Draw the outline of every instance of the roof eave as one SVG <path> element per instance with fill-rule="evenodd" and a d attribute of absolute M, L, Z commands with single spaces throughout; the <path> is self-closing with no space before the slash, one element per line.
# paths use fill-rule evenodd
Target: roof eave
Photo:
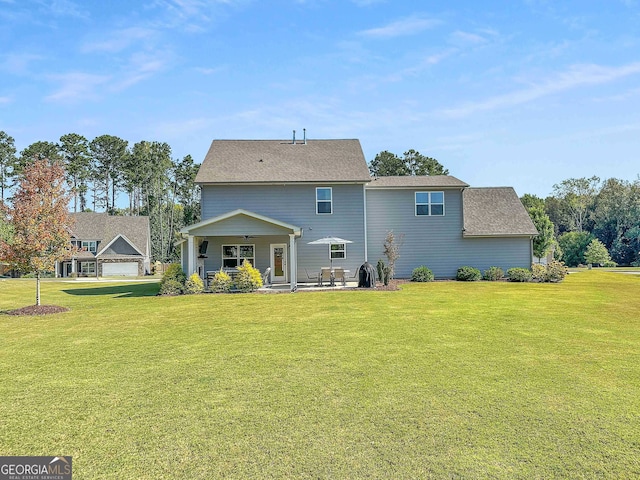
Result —
<path fill-rule="evenodd" d="M 298 181 L 294 180 L 286 180 L 280 181 L 276 180 L 266 181 L 248 181 L 234 182 L 196 181 L 195 184 L 202 186 L 244 186 L 267 185 L 289 185 L 287 184 L 304 185 L 331 184 L 367 184 L 370 180 L 357 179 L 347 180 L 331 180 L 324 179 L 320 180 L 302 180 Z"/>
<path fill-rule="evenodd" d="M 526 233 L 502 233 L 498 234 L 486 233 L 471 233 L 463 232 L 463 238 L 494 238 L 498 237 L 507 238 L 533 238 L 539 235 L 538 234 Z"/>

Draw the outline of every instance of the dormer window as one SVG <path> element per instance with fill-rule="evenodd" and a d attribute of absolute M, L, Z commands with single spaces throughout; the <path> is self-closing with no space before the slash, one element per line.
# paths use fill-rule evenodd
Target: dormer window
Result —
<path fill-rule="evenodd" d="M 332 214 L 332 187 L 316 187 L 316 214 Z"/>
<path fill-rule="evenodd" d="M 96 253 L 97 249 L 97 241 L 82 241 L 80 246 L 82 251 L 87 251 L 92 253 Z"/>
<path fill-rule="evenodd" d="M 415 192 L 415 216 L 444 216 L 444 192 Z"/>

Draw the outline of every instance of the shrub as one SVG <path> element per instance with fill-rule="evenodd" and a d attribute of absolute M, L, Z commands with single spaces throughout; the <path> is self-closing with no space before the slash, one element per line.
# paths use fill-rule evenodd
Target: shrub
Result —
<path fill-rule="evenodd" d="M 262 276 L 259 270 L 253 267 L 251 263 L 245 260 L 242 265 L 238 269 L 238 274 L 235 283 L 238 290 L 242 292 L 249 292 L 254 291 L 263 286 Z"/>
<path fill-rule="evenodd" d="M 468 266 L 464 266 L 457 269 L 456 280 L 461 281 L 479 281 L 481 278 L 481 273 L 479 269 L 472 267 Z"/>
<path fill-rule="evenodd" d="M 533 264 L 531 267 L 531 280 L 535 282 L 546 282 L 547 274 L 547 266 L 540 264 Z"/>
<path fill-rule="evenodd" d="M 532 277 L 531 271 L 525 268 L 511 268 L 507 270 L 507 274 L 509 281 L 514 282 L 527 282 L 531 281 Z"/>
<path fill-rule="evenodd" d="M 484 280 L 489 281 L 496 281 L 501 280 L 504 276 L 504 271 L 499 267 L 493 266 L 488 269 L 484 271 L 483 278 Z"/>
<path fill-rule="evenodd" d="M 386 265 L 382 259 L 379 259 L 377 263 L 377 270 L 379 279 L 385 286 L 389 284 L 389 281 L 391 277 L 391 268 L 387 265 Z"/>
<path fill-rule="evenodd" d="M 160 291 L 159 293 L 162 295 L 181 295 L 184 288 L 182 284 L 176 280 L 171 279 L 161 282 Z"/>
<path fill-rule="evenodd" d="M 160 290 L 160 294 L 167 295 L 179 295 L 183 293 L 186 279 L 186 276 L 182 269 L 181 265 L 177 263 L 173 263 L 166 269 L 161 281 Z"/>
<path fill-rule="evenodd" d="M 211 290 L 217 293 L 226 293 L 230 291 L 232 286 L 232 280 L 230 276 L 225 272 L 221 268 L 214 276 L 209 287 Z"/>
<path fill-rule="evenodd" d="M 177 263 L 173 263 L 168 266 L 163 275 L 162 280 L 163 283 L 169 280 L 174 280 L 178 282 L 182 285 L 184 285 L 186 281 L 187 277 L 183 271 L 181 265 Z"/>
<path fill-rule="evenodd" d="M 532 265 L 532 277 L 533 281 L 542 282 L 547 282 L 556 283 L 562 281 L 565 277 L 567 273 L 567 269 L 563 262 L 557 261 L 553 261 L 547 265 L 535 264 Z"/>
<path fill-rule="evenodd" d="M 381 259 L 379 259 L 377 263 L 376 270 L 377 268 L 378 279 L 382 282 L 384 278 L 385 266 L 385 262 Z"/>
<path fill-rule="evenodd" d="M 616 267 L 617 265 L 616 261 L 610 260 L 606 262 L 604 262 L 603 266 L 606 267 Z"/>
<path fill-rule="evenodd" d="M 411 281 L 416 282 L 430 282 L 434 280 L 434 276 L 431 270 L 425 266 L 420 266 L 412 270 Z"/>
<path fill-rule="evenodd" d="M 197 273 L 193 273 L 185 283 L 185 293 L 192 294 L 198 294 L 204 292 L 204 283 L 200 277 Z"/>
<path fill-rule="evenodd" d="M 568 271 L 566 267 L 563 262 L 557 261 L 553 261 L 547 265 L 547 274 L 545 280 L 547 282 L 551 282 L 556 283 L 562 281 L 566 276 Z"/>

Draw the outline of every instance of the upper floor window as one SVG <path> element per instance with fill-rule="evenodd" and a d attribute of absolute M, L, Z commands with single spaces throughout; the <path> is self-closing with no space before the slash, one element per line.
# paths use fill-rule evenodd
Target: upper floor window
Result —
<path fill-rule="evenodd" d="M 415 216 L 444 216 L 444 192 L 415 192 Z"/>
<path fill-rule="evenodd" d="M 255 267 L 255 245 L 222 245 L 222 266 L 225 268 L 236 268 L 242 264 L 245 259 Z"/>
<path fill-rule="evenodd" d="M 332 187 L 316 187 L 316 214 L 332 214 Z"/>
<path fill-rule="evenodd" d="M 80 246 L 82 251 L 87 251 L 92 253 L 96 253 L 97 249 L 97 241 L 82 241 Z"/>

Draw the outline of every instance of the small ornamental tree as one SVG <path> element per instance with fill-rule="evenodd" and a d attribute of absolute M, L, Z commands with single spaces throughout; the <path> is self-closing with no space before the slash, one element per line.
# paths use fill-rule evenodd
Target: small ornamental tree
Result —
<path fill-rule="evenodd" d="M 40 306 L 40 273 L 53 270 L 56 262 L 72 256 L 74 251 L 71 245 L 71 218 L 68 211 L 69 196 L 64 189 L 65 176 L 64 169 L 57 163 L 51 163 L 45 159 L 40 159 L 26 166 L 13 199 L 13 207 L 2 206 L 12 227 L 12 235 L 8 240 L 0 239 L 0 258 L 22 273 L 35 273 L 36 281 L 36 305 Z"/>
<path fill-rule="evenodd" d="M 588 264 L 595 264 L 606 265 L 611 263 L 610 255 L 605 245 L 601 241 L 597 239 L 593 239 L 587 247 L 584 255 L 585 259 Z"/>
<path fill-rule="evenodd" d="M 387 268 L 389 269 L 388 274 L 390 280 L 394 279 L 395 271 L 395 266 L 396 262 L 400 256 L 400 249 L 403 243 L 404 238 L 404 234 L 396 234 L 392 231 L 388 231 L 383 246 L 383 253 L 387 259 Z"/>

